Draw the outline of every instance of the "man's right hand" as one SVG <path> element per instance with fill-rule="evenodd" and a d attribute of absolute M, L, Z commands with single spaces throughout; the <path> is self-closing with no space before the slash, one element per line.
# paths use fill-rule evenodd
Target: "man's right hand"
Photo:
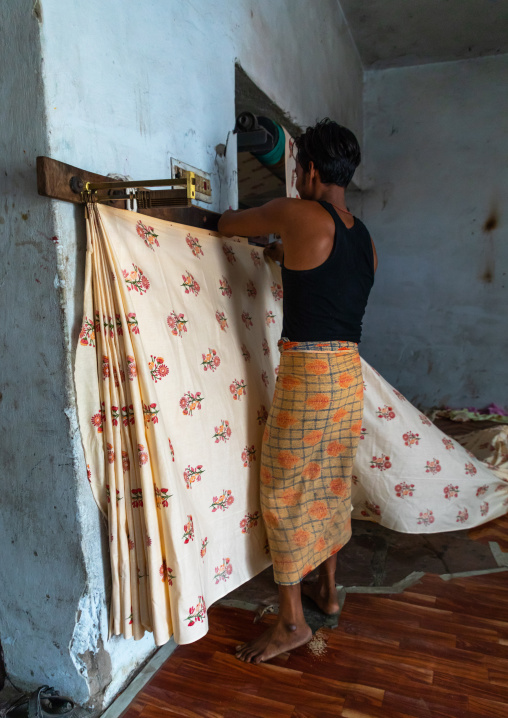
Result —
<path fill-rule="evenodd" d="M 284 255 L 282 242 L 276 241 L 267 245 L 263 250 L 264 256 L 277 262 L 282 263 L 283 256 Z"/>

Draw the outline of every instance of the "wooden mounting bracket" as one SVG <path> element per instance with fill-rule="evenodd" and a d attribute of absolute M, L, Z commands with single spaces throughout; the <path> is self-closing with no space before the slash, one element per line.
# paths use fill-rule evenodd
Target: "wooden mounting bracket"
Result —
<path fill-rule="evenodd" d="M 76 204 L 83 204 L 79 188 L 83 186 L 88 182 L 103 182 L 112 181 L 109 177 L 78 168 L 45 156 L 38 156 L 37 161 L 37 185 L 39 195 Z M 138 213 L 173 222 L 192 226 L 217 232 L 217 224 L 221 214 L 192 205 L 188 207 L 160 207 L 138 210 Z M 111 202 L 110 204 L 119 208 L 124 208 L 124 202 Z"/>

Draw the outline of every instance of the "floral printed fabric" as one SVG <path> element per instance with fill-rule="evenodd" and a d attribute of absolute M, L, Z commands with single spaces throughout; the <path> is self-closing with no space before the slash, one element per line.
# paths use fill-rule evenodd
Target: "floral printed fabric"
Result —
<path fill-rule="evenodd" d="M 508 458 L 505 444 L 497 434 L 480 440 L 469 439 L 469 443 L 476 456 L 457 442 L 445 435 L 362 359 L 362 370 L 364 378 L 364 413 L 361 439 L 353 467 L 352 490 L 353 518 L 371 520 L 398 531 L 409 533 L 431 533 L 474 527 L 502 515 L 508 511 L 508 472 L 503 464 L 503 445 L 505 449 L 504 461 Z"/>
<path fill-rule="evenodd" d="M 90 484 L 99 507 L 108 517 L 112 580 L 111 633 L 140 638 L 145 630 L 152 631 L 159 646 L 173 635 L 178 643 L 190 643 L 207 633 L 207 607 L 269 565 L 266 532 L 259 512 L 259 472 L 261 441 L 275 384 L 282 311 L 279 268 L 265 261 L 261 250 L 237 240 L 223 240 L 216 234 L 94 204 L 88 208 L 88 243 L 84 316 L 76 359 L 78 410 Z"/>

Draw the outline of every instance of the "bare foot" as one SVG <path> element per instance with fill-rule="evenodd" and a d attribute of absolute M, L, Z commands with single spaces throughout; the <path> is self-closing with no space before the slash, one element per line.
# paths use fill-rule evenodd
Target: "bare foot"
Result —
<path fill-rule="evenodd" d="M 331 591 L 317 582 L 303 583 L 301 589 L 303 594 L 309 598 L 318 606 L 321 611 L 327 615 L 337 615 L 340 609 L 337 592 L 335 588 Z"/>
<path fill-rule="evenodd" d="M 312 637 L 312 632 L 309 626 L 304 622 L 297 624 L 285 624 L 279 620 L 273 627 L 269 629 L 257 639 L 236 648 L 236 656 L 239 660 L 257 664 L 261 662 L 269 660 L 280 654 L 294 649 L 309 642 Z"/>

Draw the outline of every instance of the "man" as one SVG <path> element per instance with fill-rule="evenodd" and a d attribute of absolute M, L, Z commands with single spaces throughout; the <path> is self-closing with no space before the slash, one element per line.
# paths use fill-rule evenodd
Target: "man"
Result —
<path fill-rule="evenodd" d="M 281 361 L 272 405 L 263 438 L 261 469 L 261 506 L 273 561 L 275 581 L 279 584 L 279 610 L 277 623 L 258 639 L 237 648 L 238 659 L 255 664 L 309 642 L 312 633 L 303 616 L 301 590 L 313 599 L 325 614 L 335 614 L 339 609 L 335 583 L 336 553 L 351 537 L 351 470 L 361 432 L 363 404 L 363 384 L 358 348 L 363 316 L 377 265 L 376 251 L 366 227 L 346 209 L 345 191 L 361 159 L 360 149 L 354 134 L 327 118 L 296 138 L 296 187 L 302 199 L 280 198 L 257 208 L 224 212 L 219 222 L 219 231 L 226 236 L 252 236 L 275 233 L 281 236 L 283 256 L 274 244 L 265 250 L 267 255 L 282 261 L 283 303 L 283 329 L 280 343 Z M 319 566 L 319 582 L 301 586 L 302 577 Z"/>

